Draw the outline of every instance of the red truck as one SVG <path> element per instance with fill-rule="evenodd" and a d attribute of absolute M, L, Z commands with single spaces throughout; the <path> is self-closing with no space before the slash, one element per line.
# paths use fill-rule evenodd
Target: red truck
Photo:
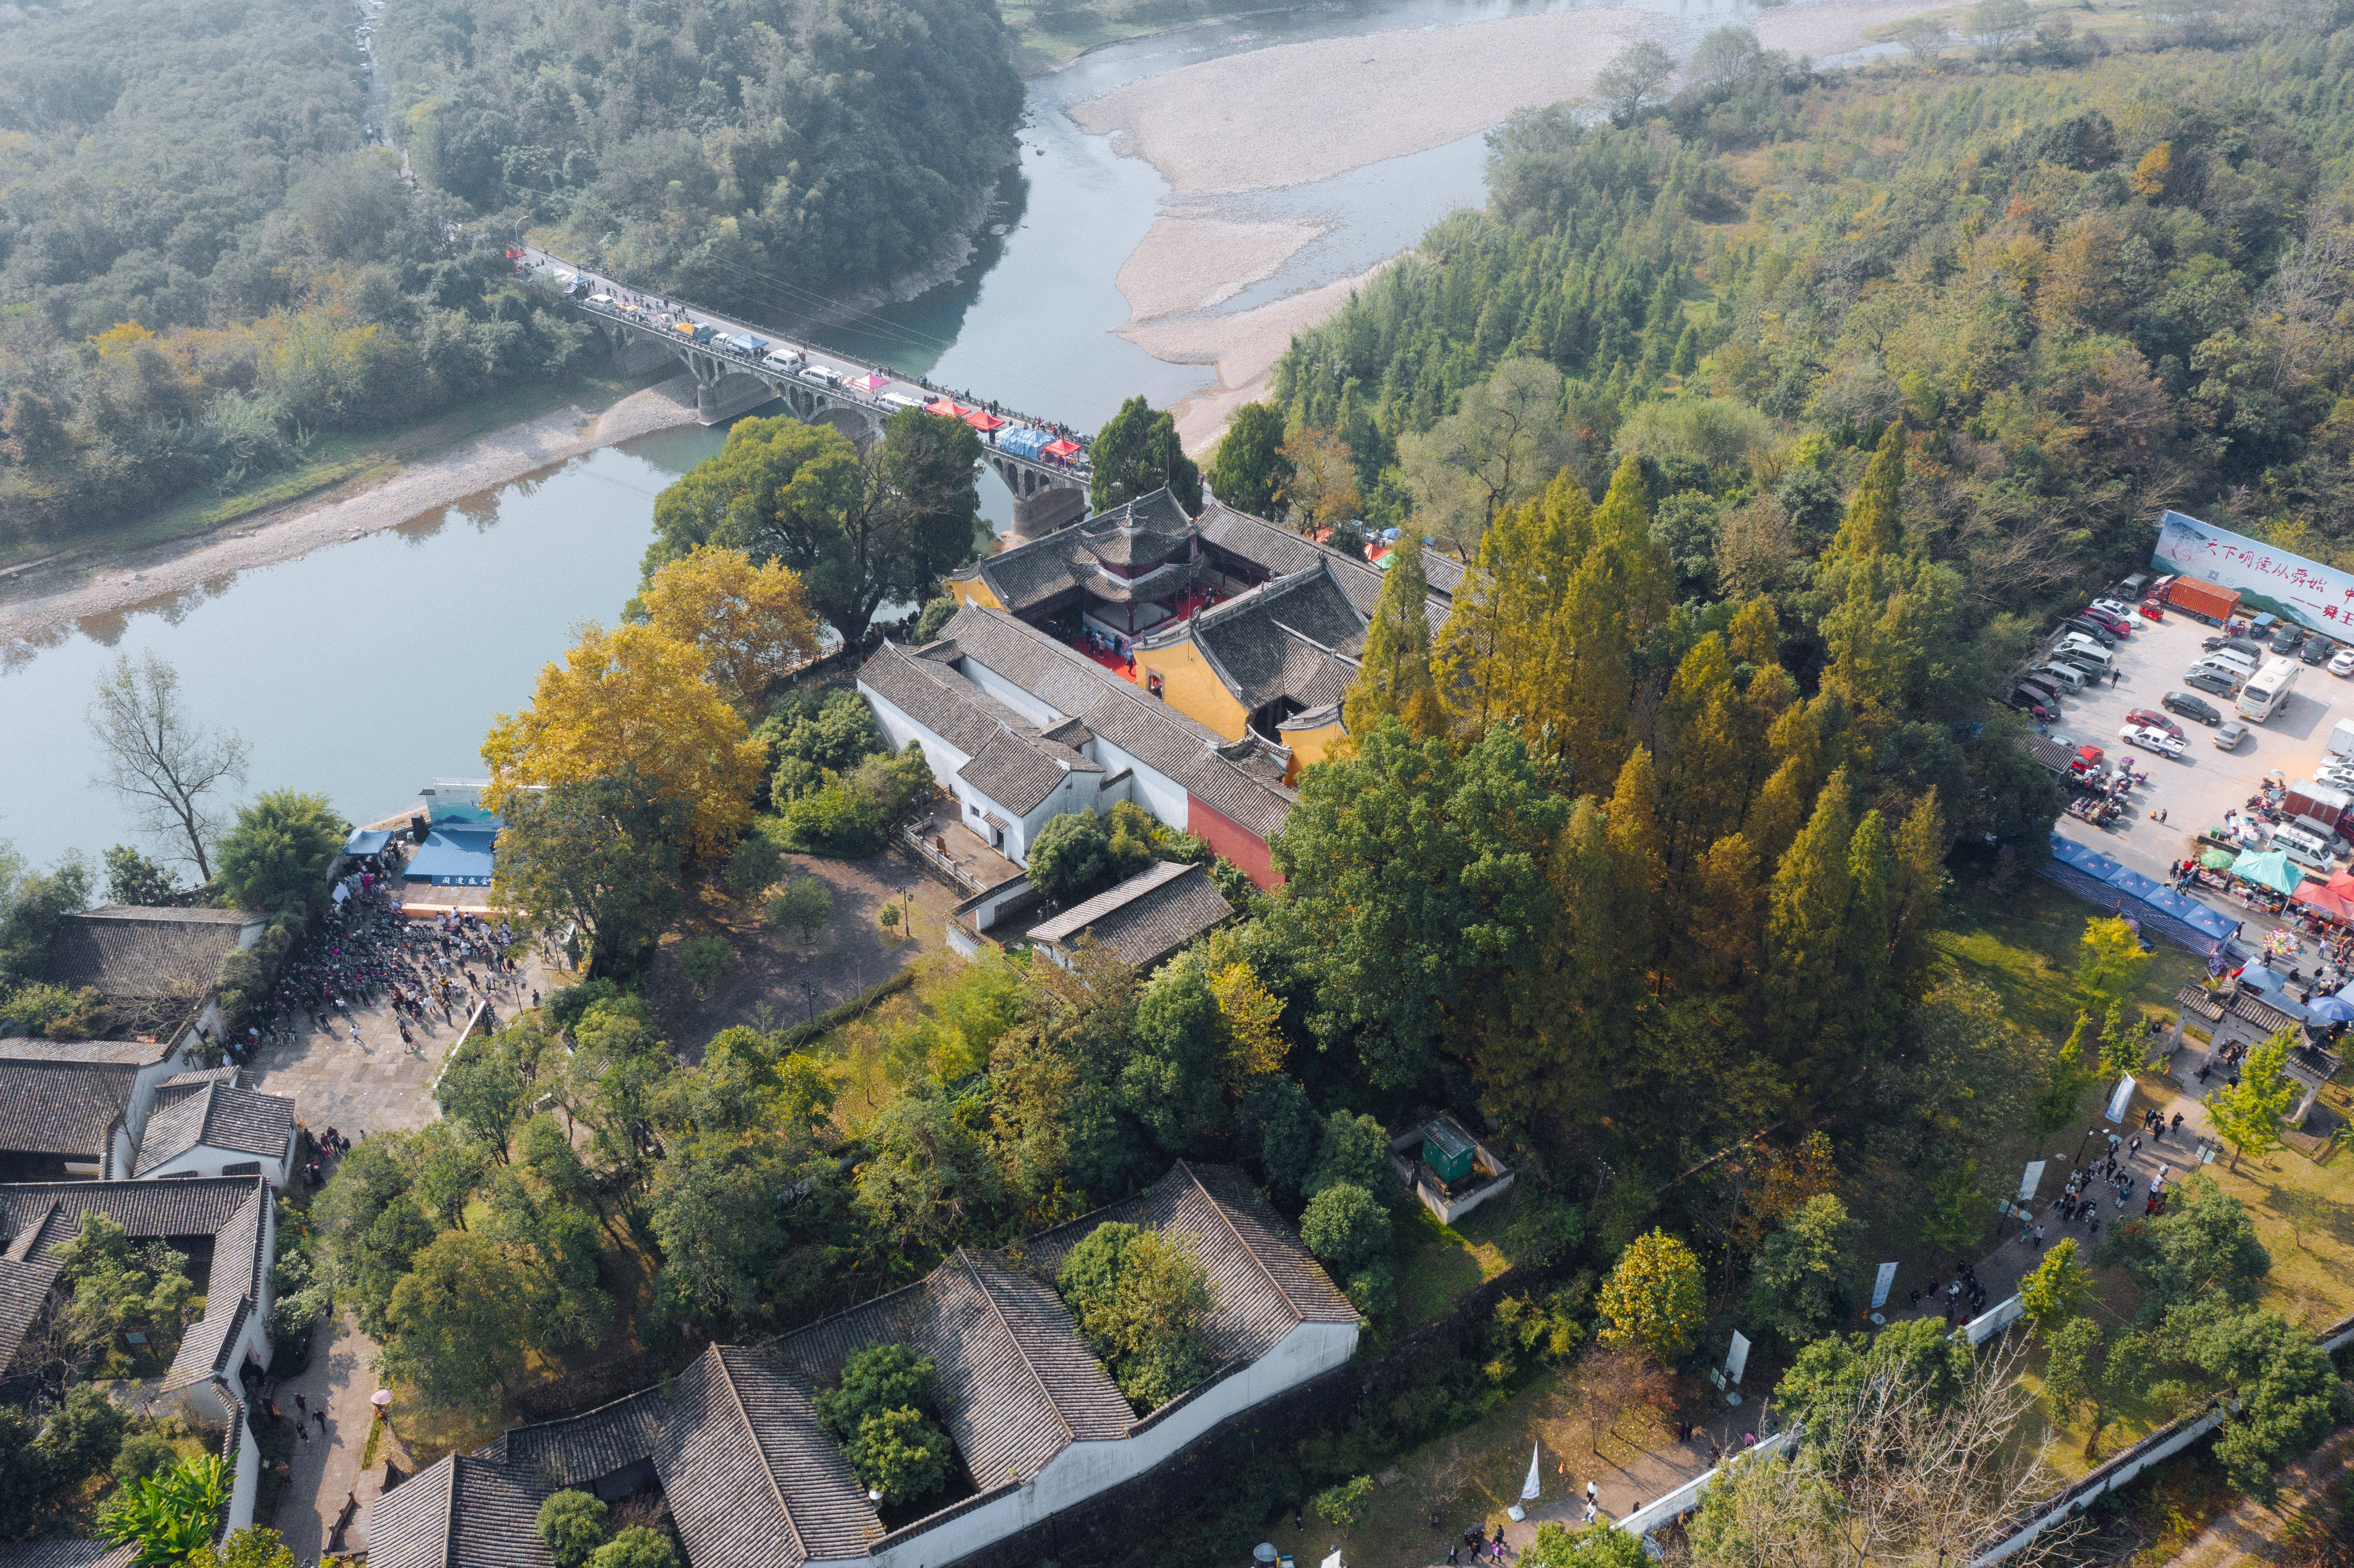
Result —
<path fill-rule="evenodd" d="M 2220 626 L 2235 613 L 2240 597 L 2237 591 L 2179 577 L 2167 588 L 2168 603 L 2204 621 Z"/>

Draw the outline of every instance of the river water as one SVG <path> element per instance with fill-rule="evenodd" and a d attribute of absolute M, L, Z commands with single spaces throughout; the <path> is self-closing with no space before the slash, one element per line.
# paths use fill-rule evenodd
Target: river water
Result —
<path fill-rule="evenodd" d="M 42 642 L 0 648 L 0 836 L 42 864 L 77 847 L 91 855 L 133 835 L 119 800 L 87 781 L 99 762 L 83 717 L 95 681 L 118 655 L 155 652 L 177 668 L 191 712 L 241 734 L 252 748 L 249 791 L 290 786 L 323 792 L 354 821 L 401 810 L 429 779 L 481 775 L 478 744 L 493 716 L 523 705 L 540 667 L 565 649 L 575 621 L 611 618 L 636 586 L 658 491 L 720 445 L 721 429 L 663 432 L 592 454 L 383 532 L 74 626 Z M 921 296 L 815 332 L 827 345 L 1091 429 L 1136 392 L 1162 407 L 1214 379 L 1208 367 L 1162 364 L 1115 334 L 1129 314 L 1113 278 L 1152 221 L 1168 186 L 1150 166 L 1077 130 L 1063 110 L 1136 79 L 1270 44 L 1571 8 L 1560 0 L 1356 0 L 1200 25 L 1103 48 L 1031 85 L 1021 138 L 1023 179 L 1008 181 L 973 258 L 956 278 Z M 1358 271 L 1413 243 L 1446 210 L 1483 199 L 1479 136 L 1291 189 L 1235 199 L 1238 216 L 1314 217 L 1335 226 L 1274 276 L 1225 303 L 1235 311 Z M 1632 0 L 1691 25 L 1713 26 L 1744 9 L 1737 0 Z M 992 475 L 981 480 L 983 511 L 1002 532 L 1012 501 Z"/>

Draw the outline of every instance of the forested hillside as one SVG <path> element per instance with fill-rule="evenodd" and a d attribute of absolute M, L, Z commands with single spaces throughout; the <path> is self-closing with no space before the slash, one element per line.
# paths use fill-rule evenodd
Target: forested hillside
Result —
<path fill-rule="evenodd" d="M 1909 491 L 1933 555 L 1961 570 L 1976 600 L 2008 604 L 2146 560 L 2155 509 L 2170 503 L 2262 530 L 2348 537 L 2349 344 L 2339 325 L 2354 251 L 2343 196 L 2354 37 L 2285 37 L 2229 53 L 2189 48 L 2064 65 L 2065 43 L 2041 49 L 2041 67 L 2003 71 L 1885 64 L 1863 73 L 1812 78 L 1729 29 L 1691 64 L 1697 82 L 1648 124 L 1585 126 L 1563 110 L 1522 117 L 1492 137 L 1490 206 L 1453 217 L 1330 324 L 1299 337 L 1278 372 L 1292 423 L 1340 428 L 1376 507 L 1424 503 L 1449 533 L 1446 461 L 1423 439 L 1500 364 L 1518 358 L 1559 367 L 1570 440 L 1597 489 L 1618 447 L 1670 462 L 1668 534 L 1688 594 L 1794 586 L 1838 514 L 1822 501 L 1893 420 L 1913 431 Z"/>
<path fill-rule="evenodd" d="M 779 311 L 779 282 L 822 292 L 875 285 L 919 264 L 936 251 L 1011 157 L 1010 133 L 1022 102 L 1002 26 L 990 0 L 575 0 L 555 6 L 514 0 L 392 0 L 384 13 L 381 49 L 394 83 L 396 128 L 429 181 L 486 212 L 511 209 L 562 228 L 575 253 L 600 247 L 616 272 L 711 303 Z"/>

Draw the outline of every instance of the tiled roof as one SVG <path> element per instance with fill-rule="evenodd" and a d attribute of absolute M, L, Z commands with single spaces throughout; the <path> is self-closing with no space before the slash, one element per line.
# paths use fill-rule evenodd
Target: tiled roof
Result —
<path fill-rule="evenodd" d="M 797 1568 L 806 1561 L 861 1557 L 882 1525 L 837 1444 L 818 1426 L 806 1392 L 752 1349 L 715 1345 L 677 1377 L 673 1407 L 654 1457 L 690 1561 L 726 1568 Z"/>
<path fill-rule="evenodd" d="M 1057 714 L 1082 718 L 1092 733 L 1174 781 L 1262 840 L 1279 830 L 1295 796 L 1280 783 L 1286 764 L 1271 748 L 1248 740 L 1232 743 L 1079 653 L 1002 611 L 966 606 L 943 629 L 943 636 L 954 641 L 957 657 L 974 659 Z"/>
<path fill-rule="evenodd" d="M 552 1489 L 511 1468 L 473 1456 L 451 1455 L 434 1463 L 371 1504 L 366 1533 L 371 1568 L 553 1568 L 553 1558 L 536 1531 L 537 1511 Z"/>
<path fill-rule="evenodd" d="M 111 1126 L 127 1109 L 139 1068 L 133 1065 L 84 1060 L 0 1060 L 0 1150 L 103 1160 Z"/>
<path fill-rule="evenodd" d="M 175 1047 L 170 1041 L 58 1041 L 35 1038 L 11 1037 L 0 1039 L 0 1060 L 26 1060 L 49 1062 L 78 1062 L 145 1066 L 164 1060 Z"/>
<path fill-rule="evenodd" d="M 1028 931 L 1030 940 L 1068 946 L 1088 934 L 1125 962 L 1140 969 L 1149 968 L 1191 940 L 1232 917 L 1233 909 L 1211 882 L 1204 865 L 1161 863 Z"/>
<path fill-rule="evenodd" d="M 219 1067 L 197 1070 L 178 1074 L 164 1080 L 157 1087 L 161 1091 L 189 1087 L 216 1082 L 232 1086 L 249 1085 L 239 1068 L 228 1065 Z"/>
<path fill-rule="evenodd" d="M 1075 772 L 1101 773 L 1101 766 L 1087 760 L 1061 745 L 1001 729 L 956 774 L 989 800 L 1023 816 L 1055 792 Z"/>
<path fill-rule="evenodd" d="M 21 1260 L 0 1257 L 0 1374 L 7 1371 L 63 1266 L 54 1255 L 44 1255 Z M 0 1549 L 0 1563 L 5 1563 L 5 1549 Z"/>
<path fill-rule="evenodd" d="M 1195 524 L 1202 537 L 1227 553 L 1248 561 L 1277 577 L 1289 576 L 1320 561 L 1328 565 L 1337 582 L 1363 615 L 1371 617 L 1386 574 L 1358 555 L 1317 545 L 1278 525 L 1212 501 Z M 1425 546 L 1422 556 L 1429 598 L 1426 612 L 1434 636 L 1442 628 L 1464 576 L 1465 567 L 1434 547 Z"/>
<path fill-rule="evenodd" d="M 1261 1356 L 1303 1321 L 1355 1322 L 1358 1314 L 1280 1219 L 1257 1201 L 1247 1181 L 1227 1168 L 1193 1166 L 1181 1161 L 1147 1191 L 1037 1236 L 1025 1245 L 1031 1265 L 1050 1275 L 1072 1246 L 1102 1224 L 1119 1221 L 1186 1237 L 1210 1280 L 1216 1306 L 1205 1336 L 1221 1361 Z"/>
<path fill-rule="evenodd" d="M 1004 607 L 1017 612 L 1034 610 L 1058 597 L 1078 591 L 1119 602 L 1137 596 L 1143 578 L 1129 579 L 1099 569 L 1099 564 L 1128 567 L 1172 562 L 1172 571 L 1154 575 L 1140 597 L 1160 598 L 1181 590 L 1194 578 L 1190 567 L 1175 567 L 1190 555 L 1194 528 L 1166 487 L 1133 502 L 983 558 L 955 575 L 961 580 L 981 579 Z"/>
<path fill-rule="evenodd" d="M 0 1568 L 130 1568 L 138 1550 L 135 1543 L 118 1546 L 101 1539 L 69 1539 L 0 1544 Z"/>
<path fill-rule="evenodd" d="M 249 1316 L 253 1303 L 240 1296 L 229 1310 L 212 1310 L 208 1300 L 207 1315 L 187 1329 L 160 1387 L 166 1393 L 208 1382 L 214 1375 L 225 1372 L 227 1353 Z"/>
<path fill-rule="evenodd" d="M 160 1089 L 138 1154 L 135 1174 L 142 1176 L 199 1147 L 249 1154 L 271 1162 L 282 1159 L 293 1128 L 293 1100 L 239 1087 L 207 1078 L 194 1085 Z"/>
<path fill-rule="evenodd" d="M 58 932 L 47 978 L 70 987 L 93 986 L 108 996 L 143 999 L 179 993 L 180 985 L 208 980 L 222 957 L 238 944 L 243 927 L 263 921 L 263 916 L 239 911 L 110 906 L 69 916 Z"/>
<path fill-rule="evenodd" d="M 1190 639 L 1245 708 L 1255 710 L 1285 697 L 1302 707 L 1324 706 L 1341 700 L 1354 678 L 1366 620 L 1341 588 L 1330 563 L 1319 562 L 1304 571 L 1273 581 L 1204 611 L 1181 626 L 1145 640 L 1147 647 L 1166 646 Z"/>
<path fill-rule="evenodd" d="M 574 1417 L 511 1428 L 482 1454 L 556 1487 L 583 1487 L 654 1456 L 668 1401 L 659 1387 L 648 1389 Z"/>

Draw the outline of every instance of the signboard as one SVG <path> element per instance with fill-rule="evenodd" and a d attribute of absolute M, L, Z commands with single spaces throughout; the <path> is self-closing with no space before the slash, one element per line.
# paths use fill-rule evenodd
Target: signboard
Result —
<path fill-rule="evenodd" d="M 2031 1201 L 2035 1196 L 2046 1162 L 2039 1160 L 2028 1162 L 2024 1169 L 2018 1196 L 2021 1202 Z"/>
<path fill-rule="evenodd" d="M 2136 1086 L 2133 1075 L 2127 1075 L 2121 1077 L 2104 1113 L 2105 1120 L 2121 1125 Z"/>
<path fill-rule="evenodd" d="M 1897 1262 L 1888 1262 L 1879 1266 L 1870 1307 L 1876 1309 L 1885 1305 L 1893 1289 L 1893 1284 L 1898 1266 Z"/>
<path fill-rule="evenodd" d="M 1737 1330 L 1732 1333 L 1730 1348 L 1725 1365 L 1726 1373 L 1733 1383 L 1738 1384 L 1743 1374 L 1751 1342 Z"/>
<path fill-rule="evenodd" d="M 2272 612 L 2285 620 L 2345 640 L 2354 635 L 2354 575 L 2169 510 L 2162 515 L 2154 559 L 2155 569 L 2239 591 L 2243 614 Z"/>

